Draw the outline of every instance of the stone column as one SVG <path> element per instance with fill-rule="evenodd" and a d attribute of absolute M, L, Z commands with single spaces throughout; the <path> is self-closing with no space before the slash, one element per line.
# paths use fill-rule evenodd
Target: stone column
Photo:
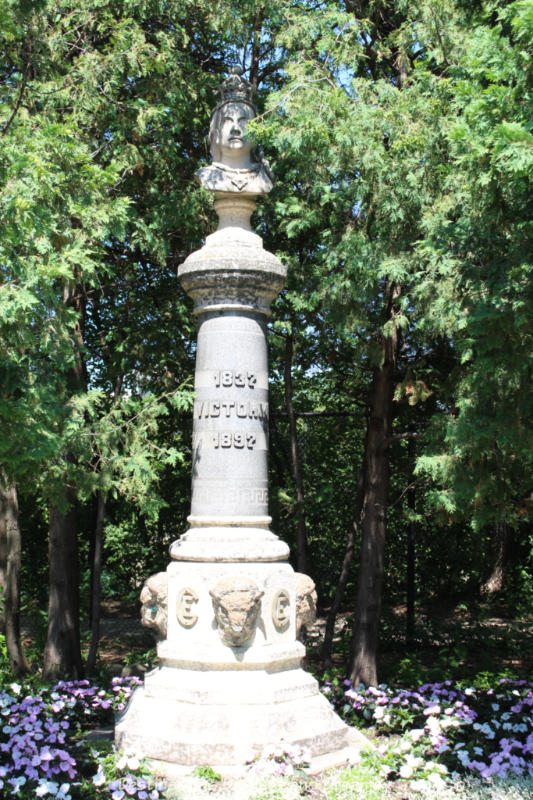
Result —
<path fill-rule="evenodd" d="M 299 667 L 305 648 L 296 639 L 297 580 L 288 560 L 288 546 L 269 530 L 267 475 L 268 425 L 268 384 L 266 324 L 271 302 L 283 286 L 286 270 L 276 257 L 264 250 L 261 238 L 251 231 L 250 220 L 256 197 L 272 187 L 267 162 L 253 160 L 244 136 L 246 122 L 252 115 L 249 86 L 235 70 L 222 86 L 222 98 L 213 115 L 211 142 L 214 159 L 219 149 L 226 160 L 199 171 L 199 180 L 214 194 L 219 226 L 200 250 L 190 255 L 178 271 L 179 279 L 194 301 L 198 324 L 193 437 L 192 503 L 188 529 L 170 548 L 172 560 L 167 569 L 167 624 L 157 648 L 161 664 L 146 677 L 144 689 L 137 690 L 115 729 L 118 746 L 181 765 L 236 765 L 280 739 L 308 747 L 314 757 L 334 753 L 334 762 L 347 759 L 350 732 L 318 690 L 317 682 Z M 148 585 L 143 595 L 150 604 L 155 590 Z"/>
<path fill-rule="evenodd" d="M 215 206 L 220 218 L 219 229 L 207 238 L 205 246 L 187 259 L 178 272 L 182 284 L 195 303 L 194 313 L 198 315 L 198 342 L 196 359 L 193 437 L 192 499 L 189 531 L 171 546 L 171 557 L 177 560 L 212 561 L 285 561 L 290 550 L 269 530 L 267 457 L 268 449 L 268 369 L 266 324 L 271 302 L 283 286 L 286 270 L 277 258 L 263 249 L 262 240 L 249 229 L 249 218 L 256 205 L 252 197 L 217 194 Z"/>

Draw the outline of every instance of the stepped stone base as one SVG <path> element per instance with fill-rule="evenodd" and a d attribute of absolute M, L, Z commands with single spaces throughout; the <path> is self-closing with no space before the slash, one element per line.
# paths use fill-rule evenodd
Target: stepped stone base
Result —
<path fill-rule="evenodd" d="M 241 671 L 199 671 L 160 667 L 147 675 L 145 687 L 136 690 L 123 714 L 118 718 L 115 731 L 115 741 L 118 747 L 127 752 L 139 752 L 150 758 L 183 765 L 243 765 L 262 751 L 265 745 L 283 742 L 308 748 L 313 758 L 329 755 L 329 761 L 335 762 L 335 753 L 339 753 L 338 764 L 348 760 L 353 744 L 353 732 L 333 711 L 327 699 L 319 692 L 317 682 L 300 668 L 271 673 L 265 670 Z"/>

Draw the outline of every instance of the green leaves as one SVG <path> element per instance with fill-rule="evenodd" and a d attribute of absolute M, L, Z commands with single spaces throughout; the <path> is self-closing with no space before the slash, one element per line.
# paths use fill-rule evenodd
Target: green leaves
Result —
<path fill-rule="evenodd" d="M 159 430 L 168 415 L 182 413 L 192 396 L 184 381 L 192 366 L 189 340 L 192 324 L 175 279 L 176 264 L 199 243 L 209 218 L 192 180 L 203 146 L 210 88 L 216 81 L 209 58 L 221 59 L 225 42 L 216 25 L 209 24 L 207 3 L 183 0 L 115 3 L 105 0 L 95 4 L 45 1 L 29 9 L 11 1 L 1 10 L 0 46 L 4 55 L 0 71 L 0 184 L 0 373 L 5 379 L 0 386 L 0 462 L 13 479 L 31 486 L 48 499 L 70 487 L 84 500 L 96 489 L 133 499 L 152 513 L 162 502 L 155 488 L 166 466 L 180 464 L 185 447 L 174 429 L 161 444 Z M 230 10 L 219 14 L 223 23 Z"/>

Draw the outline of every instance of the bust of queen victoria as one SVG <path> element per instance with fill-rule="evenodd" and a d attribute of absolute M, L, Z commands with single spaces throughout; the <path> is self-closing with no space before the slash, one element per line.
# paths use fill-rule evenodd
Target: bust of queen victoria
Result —
<path fill-rule="evenodd" d="M 247 122 L 254 117 L 256 112 L 252 100 L 252 85 L 242 77 L 240 67 L 233 66 L 229 77 L 218 88 L 219 101 L 212 113 L 209 135 L 210 150 L 213 160 L 213 164 L 197 171 L 196 176 L 201 185 L 206 189 L 218 193 L 238 193 L 251 196 L 267 194 L 272 188 L 272 176 L 268 163 L 263 157 L 260 148 L 254 146 L 246 137 Z"/>

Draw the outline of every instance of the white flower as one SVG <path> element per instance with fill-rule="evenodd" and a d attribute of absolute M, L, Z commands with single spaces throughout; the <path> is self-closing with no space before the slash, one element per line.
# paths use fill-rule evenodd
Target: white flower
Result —
<path fill-rule="evenodd" d="M 10 685 L 10 689 L 17 695 L 19 695 L 22 687 L 17 683 L 13 683 L 11 684 Z"/>
<path fill-rule="evenodd" d="M 106 778 L 103 772 L 99 771 L 93 776 L 92 780 L 94 786 L 99 787 L 103 785 L 106 781 Z"/>
<path fill-rule="evenodd" d="M 44 780 L 44 781 L 40 783 L 35 792 L 36 796 L 42 797 L 48 794 L 56 795 L 59 788 L 56 782 Z"/>
<path fill-rule="evenodd" d="M 140 765 L 140 763 L 137 757 L 136 756 L 132 756 L 127 759 L 127 765 L 130 770 L 134 771 L 138 769 Z"/>
<path fill-rule="evenodd" d="M 430 716 L 427 721 L 426 726 L 430 733 L 434 735 L 440 732 L 441 728 L 439 719 L 433 716 Z"/>
<path fill-rule="evenodd" d="M 126 768 L 128 762 L 126 756 L 123 755 L 119 760 L 116 765 L 118 770 L 122 770 Z"/>
<path fill-rule="evenodd" d="M 413 769 L 409 765 L 405 764 L 400 768 L 399 773 L 402 778 L 407 779 L 411 777 L 413 773 Z"/>
<path fill-rule="evenodd" d="M 440 789 L 444 788 L 445 784 L 441 776 L 435 772 L 431 772 L 427 777 L 427 781 L 435 787 Z"/>
<path fill-rule="evenodd" d="M 409 733 L 410 736 L 415 743 L 419 741 L 419 739 L 423 737 L 425 732 L 424 729 L 412 729 Z"/>

